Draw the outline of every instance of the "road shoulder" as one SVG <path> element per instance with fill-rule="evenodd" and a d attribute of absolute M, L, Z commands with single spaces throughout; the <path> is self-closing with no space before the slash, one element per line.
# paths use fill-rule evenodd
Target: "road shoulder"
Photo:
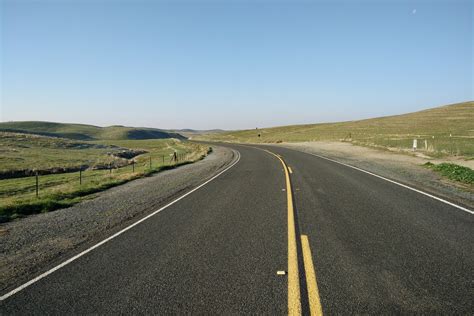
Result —
<path fill-rule="evenodd" d="M 283 147 L 308 153 L 320 155 L 376 174 L 399 182 L 459 204 L 465 205 L 470 208 L 474 208 L 474 193 L 469 187 L 458 184 L 443 178 L 438 174 L 422 166 L 425 163 L 429 161 L 440 163 L 437 160 L 387 152 L 364 147 L 356 146 L 347 143 L 331 142 L 306 142 L 304 143 L 285 143 L 276 145 Z"/>

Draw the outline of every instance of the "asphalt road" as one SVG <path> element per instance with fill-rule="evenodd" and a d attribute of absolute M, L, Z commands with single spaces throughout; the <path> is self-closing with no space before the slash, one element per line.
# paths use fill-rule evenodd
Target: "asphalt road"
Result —
<path fill-rule="evenodd" d="M 289 169 L 275 156 L 260 149 L 234 145 L 241 155 L 239 162 L 217 178 L 174 204 L 79 258 L 2 301 L 1 314 L 181 314 L 186 313 L 209 314 L 287 314 L 290 303 L 297 297 L 302 313 L 317 312 L 313 307 L 316 300 L 320 303 L 324 314 L 368 313 L 373 314 L 414 313 L 473 314 L 474 215 L 365 173 L 304 153 L 282 148 L 262 147 L 280 155 Z M 294 217 L 297 267 L 291 265 L 291 213 Z M 289 281 L 296 271 L 298 287 Z M 301 235 L 307 236 L 308 243 L 302 242 Z M 287 203 L 291 192 L 293 204 Z M 289 294 L 297 287 L 298 293 Z"/>

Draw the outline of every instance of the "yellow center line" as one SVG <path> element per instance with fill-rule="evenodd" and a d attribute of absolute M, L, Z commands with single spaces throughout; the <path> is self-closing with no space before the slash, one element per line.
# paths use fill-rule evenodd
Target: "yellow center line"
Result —
<path fill-rule="evenodd" d="M 271 154 L 279 159 L 283 167 L 285 173 L 287 197 L 288 219 L 288 315 L 302 315 L 298 262 L 298 252 L 297 248 L 295 214 L 293 203 L 290 174 L 293 173 L 291 168 L 287 166 L 285 162 L 281 156 L 265 149 L 261 149 Z M 311 316 L 323 316 L 322 307 L 316 279 L 316 274 L 313 262 L 309 241 L 307 235 L 301 235 L 301 243 L 303 258 L 303 263 L 305 272 L 310 312 Z"/>
<path fill-rule="evenodd" d="M 288 169 L 284 161 L 280 156 L 268 151 L 267 152 L 278 158 L 282 164 L 285 172 L 286 186 L 287 198 L 288 220 L 288 315 L 302 315 L 301 307 L 300 288 L 299 275 L 297 249 L 296 232 L 294 213 L 293 201 L 290 178 Z"/>
<path fill-rule="evenodd" d="M 319 292 L 316 279 L 316 274 L 313 263 L 311 251 L 307 235 L 301 235 L 302 250 L 303 254 L 303 259 L 306 278 L 307 288 L 309 300 L 310 310 L 310 315 L 315 316 L 322 316 L 322 306 L 320 300 Z"/>

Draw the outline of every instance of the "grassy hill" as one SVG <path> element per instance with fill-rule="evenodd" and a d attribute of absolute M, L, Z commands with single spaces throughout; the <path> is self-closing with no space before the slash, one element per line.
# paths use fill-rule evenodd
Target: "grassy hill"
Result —
<path fill-rule="evenodd" d="M 175 138 L 180 139 L 184 138 L 181 134 L 169 132 L 153 128 L 139 128 L 120 126 L 99 127 L 91 125 L 33 121 L 25 121 L 23 122 L 4 122 L 0 123 L 0 131 L 31 134 L 54 137 L 59 137 L 77 140 L 126 140 L 155 139 Z"/>
<path fill-rule="evenodd" d="M 197 136 L 202 135 L 206 134 L 205 135 L 224 132 L 226 131 L 219 129 L 202 130 L 186 129 L 178 129 L 176 130 L 168 130 L 168 132 L 175 133 L 177 133 L 184 136 L 185 137 L 190 139 L 194 139 Z"/>
<path fill-rule="evenodd" d="M 260 143 L 314 141 L 350 141 L 357 144 L 390 148 L 411 149 L 413 139 L 418 139 L 420 149 L 432 154 L 456 154 L 474 157 L 474 101 L 462 103 L 444 106 L 408 114 L 345 122 L 286 126 L 247 130 L 208 134 L 194 137 L 194 139 L 218 141 L 250 143 Z"/>
<path fill-rule="evenodd" d="M 0 132 L 0 179 L 12 177 L 18 177 L 27 175 L 36 170 L 43 172 L 57 173 L 76 170 L 80 168 L 109 164 L 113 162 L 125 164 L 127 159 L 120 159 L 118 155 L 129 149 L 111 145 L 95 144 L 91 142 L 86 142 L 61 138 L 37 135 L 5 132 Z"/>

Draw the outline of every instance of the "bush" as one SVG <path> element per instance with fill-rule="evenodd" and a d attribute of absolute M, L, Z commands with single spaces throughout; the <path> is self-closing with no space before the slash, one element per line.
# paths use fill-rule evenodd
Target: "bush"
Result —
<path fill-rule="evenodd" d="M 474 170 L 470 169 L 470 168 L 450 163 L 443 163 L 436 165 L 430 162 L 426 162 L 425 166 L 438 172 L 442 175 L 452 180 L 462 182 L 468 184 L 474 184 Z"/>

